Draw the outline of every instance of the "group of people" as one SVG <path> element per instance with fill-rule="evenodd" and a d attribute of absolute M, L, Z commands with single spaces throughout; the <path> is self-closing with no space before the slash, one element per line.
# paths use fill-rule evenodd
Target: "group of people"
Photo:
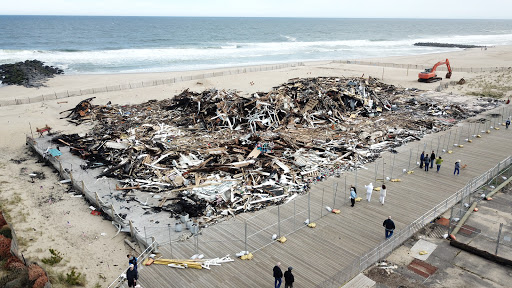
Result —
<path fill-rule="evenodd" d="M 424 167 L 424 171 L 429 171 L 429 166 L 430 164 L 430 169 L 432 169 L 434 164 L 435 163 L 437 167 L 437 171 L 436 172 L 438 173 L 444 160 L 443 160 L 441 156 L 440 155 L 437 159 L 434 151 L 431 152 L 430 156 L 423 151 L 420 156 L 420 169 Z M 456 160 L 454 170 L 454 175 L 459 175 L 460 173 L 460 160 Z"/>
<path fill-rule="evenodd" d="M 420 168 L 424 167 L 425 171 L 429 171 L 429 165 L 431 170 L 432 169 L 434 164 L 435 163 L 437 167 L 437 171 L 436 172 L 438 173 L 441 167 L 442 162 L 444 161 L 440 155 L 437 159 L 434 151 L 431 152 L 430 156 L 423 151 L 421 155 L 420 156 Z"/>
<path fill-rule="evenodd" d="M 382 184 L 380 191 L 380 195 L 379 202 L 383 205 L 384 205 L 386 194 L 387 196 L 387 189 L 386 185 Z M 371 203 L 371 198 L 373 190 L 374 190 L 373 183 L 368 184 L 370 185 L 365 185 L 366 191 L 366 200 Z M 352 186 L 350 188 L 350 195 L 351 207 L 354 207 L 355 203 L 355 199 L 357 198 L 357 194 L 356 187 Z"/>
<path fill-rule="evenodd" d="M 279 261 L 273 269 L 273 276 L 275 280 L 275 288 L 279 288 L 281 287 L 283 275 L 284 275 L 285 281 L 285 288 L 293 288 L 294 277 L 292 273 L 292 271 L 293 267 L 288 267 L 288 270 L 283 273 L 280 267 L 281 263 Z"/>

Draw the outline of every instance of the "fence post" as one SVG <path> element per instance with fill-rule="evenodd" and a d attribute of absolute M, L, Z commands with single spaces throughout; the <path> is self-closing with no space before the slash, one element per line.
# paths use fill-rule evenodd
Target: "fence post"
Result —
<path fill-rule="evenodd" d="M 320 218 L 324 217 L 323 216 L 323 204 L 324 198 L 325 188 L 322 188 L 322 194 L 321 205 L 321 209 Z"/>
<path fill-rule="evenodd" d="M 384 184 L 385 182 L 385 164 L 384 157 L 382 157 L 383 167 L 382 165 L 383 169 L 383 177 L 382 178 L 384 179 L 382 180 Z"/>
<path fill-rule="evenodd" d="M 173 258 L 173 251 L 172 242 L 171 229 L 171 225 L 169 222 L 168 226 L 169 242 L 170 248 L 171 258 Z"/>
<path fill-rule="evenodd" d="M 396 154 L 392 154 L 395 156 L 393 156 L 393 160 L 391 170 L 391 174 L 390 178 L 393 179 L 393 173 L 395 164 Z"/>
<path fill-rule="evenodd" d="M 440 137 L 441 136 L 438 136 L 438 143 L 436 153 L 439 157 L 440 154 L 439 153 Z"/>
<path fill-rule="evenodd" d="M 347 201 L 347 176 L 345 176 L 345 194 L 344 192 L 345 196 L 345 202 L 344 203 L 348 202 Z"/>
<path fill-rule="evenodd" d="M 296 202 L 295 198 L 293 202 L 294 206 L 293 221 L 293 231 L 297 230 L 296 229 Z"/>
<path fill-rule="evenodd" d="M 82 193 L 85 194 L 85 185 L 83 180 L 81 181 Z"/>
<path fill-rule="evenodd" d="M 410 171 L 411 162 L 412 158 L 412 149 L 410 149 L 410 155 L 408 164 L 408 168 L 407 171 Z"/>
<path fill-rule="evenodd" d="M 311 207 L 310 205 L 311 201 L 310 196 L 311 198 L 311 191 L 309 191 L 308 194 L 308 217 L 309 223 L 312 223 L 311 216 Z"/>
<path fill-rule="evenodd" d="M 358 170 L 356 166 L 355 169 L 355 184 L 357 188 L 357 180 L 358 176 L 357 178 L 358 174 L 357 172 Z"/>
<path fill-rule="evenodd" d="M 374 179 L 375 177 L 374 181 L 376 184 L 377 178 L 377 160 L 375 160 L 375 175 Z"/>
<path fill-rule="evenodd" d="M 147 241 L 147 237 L 146 228 L 144 225 L 144 229 L 145 241 L 146 246 L 148 242 Z"/>
<path fill-rule="evenodd" d="M 101 208 L 99 200 L 99 196 L 97 192 L 95 192 L 95 197 L 96 203 L 98 207 L 98 209 L 102 209 Z"/>
<path fill-rule="evenodd" d="M 446 150 L 449 151 L 449 148 L 448 147 L 450 146 L 450 142 L 451 136 L 452 131 L 450 129 L 448 141 L 447 144 L 446 148 L 447 146 Z"/>
<path fill-rule="evenodd" d="M 130 231 L 130 235 L 132 239 L 135 237 L 135 231 L 133 225 L 133 223 L 130 219 L 129 221 Z"/>
<path fill-rule="evenodd" d="M 244 251 L 248 251 L 247 248 L 247 221 L 244 221 L 244 227 L 245 233 L 244 248 L 245 246 Z"/>
<path fill-rule="evenodd" d="M 59 170 L 61 177 L 63 177 L 63 173 L 62 164 L 60 160 L 59 163 Z"/>
<path fill-rule="evenodd" d="M 502 230 L 503 224 L 504 223 L 500 223 L 500 226 L 497 239 L 496 250 L 495 255 L 499 254 L 498 253 L 499 244 Z"/>
<path fill-rule="evenodd" d="M 198 254 L 198 243 L 199 245 L 198 240 L 199 242 L 198 238 L 199 240 L 198 236 L 199 236 L 197 233 L 194 235 L 195 239 L 195 253 Z"/>
<path fill-rule="evenodd" d="M 111 209 L 111 215 L 113 222 L 115 218 L 114 219 L 115 215 L 115 212 L 113 204 L 112 203 L 110 207 Z"/>
<path fill-rule="evenodd" d="M 278 210 L 278 236 L 281 237 L 280 221 L 280 205 L 277 206 Z"/>
<path fill-rule="evenodd" d="M 337 192 L 337 188 L 338 184 L 336 183 L 334 183 L 333 186 L 333 196 L 334 194 L 333 199 L 334 197 L 333 202 L 333 208 L 335 208 L 336 196 Z"/>

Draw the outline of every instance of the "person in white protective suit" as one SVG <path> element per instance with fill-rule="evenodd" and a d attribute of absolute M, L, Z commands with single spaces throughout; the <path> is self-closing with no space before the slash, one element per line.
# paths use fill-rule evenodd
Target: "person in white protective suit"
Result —
<path fill-rule="evenodd" d="M 367 189 L 366 194 L 367 198 L 366 196 L 368 202 L 370 202 L 373 189 L 373 185 L 371 182 L 369 185 L 365 185 L 366 190 Z"/>

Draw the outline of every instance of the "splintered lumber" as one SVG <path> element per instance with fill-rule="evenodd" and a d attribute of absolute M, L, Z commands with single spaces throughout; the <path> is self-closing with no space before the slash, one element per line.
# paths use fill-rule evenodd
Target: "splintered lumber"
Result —
<path fill-rule="evenodd" d="M 447 129 L 460 120 L 497 106 L 498 102 L 475 99 L 473 105 L 479 105 L 477 110 L 466 104 L 456 104 L 446 97 L 434 98 L 423 96 L 424 91 L 387 85 L 374 78 L 316 77 L 291 79 L 269 91 L 240 96 L 238 91 L 210 89 L 200 92 L 185 90 L 173 98 L 149 101 L 133 105 L 116 104 L 92 105 L 92 98 L 81 101 L 75 108 L 63 112 L 77 125 L 85 121 L 93 121 L 94 127 L 85 134 L 57 135 L 51 138 L 54 145 L 70 147 L 70 152 L 84 160 L 80 168 L 85 170 L 102 167 L 99 175 L 120 180 L 116 190 L 136 190 L 129 193 L 116 193 L 119 200 L 138 202 L 146 208 L 155 208 L 159 211 L 215 219 L 239 212 L 254 211 L 292 199 L 294 195 L 307 193 L 312 183 L 362 167 L 378 158 L 383 151 L 392 151 L 400 145 L 421 139 L 424 135 Z M 156 200 L 140 202 L 141 194 L 150 192 Z"/>

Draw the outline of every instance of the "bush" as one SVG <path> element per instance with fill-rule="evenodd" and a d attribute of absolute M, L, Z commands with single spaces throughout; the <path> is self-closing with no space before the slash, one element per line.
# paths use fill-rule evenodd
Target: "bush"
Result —
<path fill-rule="evenodd" d="M 66 273 L 66 277 L 65 281 L 67 284 L 79 286 L 85 286 L 85 276 L 82 275 L 82 273 L 78 272 L 77 273 L 75 269 L 74 266 L 70 272 L 71 273 Z"/>
<path fill-rule="evenodd" d="M 62 261 L 63 258 L 61 253 L 59 251 L 50 248 L 49 251 L 51 255 L 49 258 L 43 258 L 41 261 L 45 264 L 52 266 Z"/>
<path fill-rule="evenodd" d="M 12 233 L 10 227 L 8 225 L 4 225 L 1 229 L 0 227 L 0 235 L 2 235 L 6 237 L 7 238 L 12 239 Z"/>

